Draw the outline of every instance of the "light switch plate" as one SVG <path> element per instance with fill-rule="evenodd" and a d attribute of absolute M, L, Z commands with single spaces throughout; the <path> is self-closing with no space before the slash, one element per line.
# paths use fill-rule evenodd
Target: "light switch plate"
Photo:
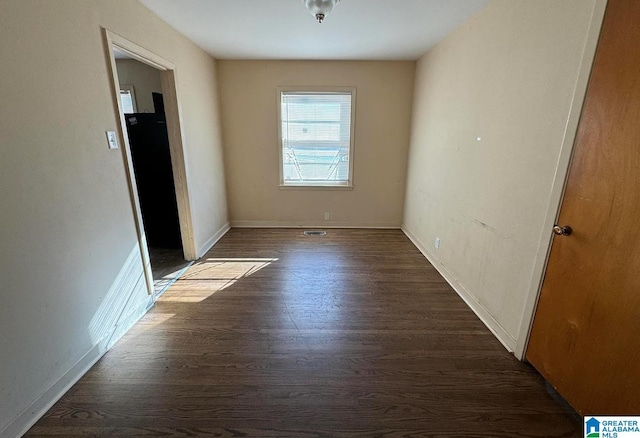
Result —
<path fill-rule="evenodd" d="M 118 143 L 116 133 L 115 131 L 106 131 L 106 133 L 108 144 L 109 149 L 117 149 L 118 147 Z"/>

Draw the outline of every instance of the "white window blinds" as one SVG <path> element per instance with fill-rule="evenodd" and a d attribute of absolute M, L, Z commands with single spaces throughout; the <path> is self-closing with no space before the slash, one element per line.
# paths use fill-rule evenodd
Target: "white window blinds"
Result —
<path fill-rule="evenodd" d="M 120 89 L 120 96 L 122 104 L 122 109 L 124 114 L 131 114 L 136 112 L 132 90 L 126 89 Z"/>
<path fill-rule="evenodd" d="M 352 131 L 351 127 L 352 107 L 352 92 L 313 93 L 315 92 L 281 91 L 281 137 L 282 181 L 283 185 L 347 186 L 351 183 L 350 164 L 352 152 Z"/>

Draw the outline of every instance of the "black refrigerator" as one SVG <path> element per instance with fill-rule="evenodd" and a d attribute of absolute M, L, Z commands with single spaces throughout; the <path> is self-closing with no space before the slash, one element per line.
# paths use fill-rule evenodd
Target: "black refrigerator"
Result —
<path fill-rule="evenodd" d="M 155 248 L 182 248 L 178 213 L 166 122 L 163 113 L 135 113 L 125 115 L 126 122 L 143 221 L 147 239 L 148 245 Z"/>

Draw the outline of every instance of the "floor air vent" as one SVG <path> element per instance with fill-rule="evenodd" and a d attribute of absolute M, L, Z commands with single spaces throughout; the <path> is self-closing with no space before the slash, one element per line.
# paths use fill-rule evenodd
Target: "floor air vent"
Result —
<path fill-rule="evenodd" d="M 322 236 L 326 235 L 326 231 L 316 230 L 308 230 L 304 231 L 304 233 L 305 236 Z"/>

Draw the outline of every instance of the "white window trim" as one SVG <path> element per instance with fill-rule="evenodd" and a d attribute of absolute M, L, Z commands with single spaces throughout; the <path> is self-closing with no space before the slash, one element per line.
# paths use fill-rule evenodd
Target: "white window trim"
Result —
<path fill-rule="evenodd" d="M 356 87 L 298 86 L 281 86 L 277 88 L 277 114 L 278 136 L 277 140 L 279 167 L 279 185 L 280 189 L 289 190 L 303 189 L 304 190 L 352 190 L 354 186 L 353 183 L 353 160 L 355 145 L 356 97 Z M 349 179 L 347 184 L 327 184 L 321 183 L 317 184 L 301 183 L 297 184 L 293 183 L 284 184 L 282 136 L 281 104 L 283 92 L 307 92 L 315 94 L 325 93 L 328 94 L 351 94 L 350 144 L 349 151 Z"/>
<path fill-rule="evenodd" d="M 132 85 L 125 84 L 121 84 L 119 88 L 120 88 L 120 90 L 128 91 L 130 93 L 133 111 L 133 113 L 137 113 L 137 103 L 134 86 Z"/>

